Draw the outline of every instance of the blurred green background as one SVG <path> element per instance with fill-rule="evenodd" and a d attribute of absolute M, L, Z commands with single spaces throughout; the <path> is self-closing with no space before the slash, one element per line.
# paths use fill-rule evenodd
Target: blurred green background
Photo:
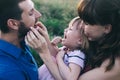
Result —
<path fill-rule="evenodd" d="M 33 0 L 35 4 L 36 9 L 42 14 L 42 17 L 40 19 L 41 23 L 42 21 L 46 27 L 47 27 L 50 38 L 51 39 L 56 36 L 63 36 L 63 32 L 64 30 L 68 25 L 71 19 L 77 16 L 78 16 L 77 11 L 77 5 L 80 0 Z M 42 60 L 40 58 L 33 49 L 31 49 L 34 57 L 35 57 L 36 60 L 38 65 L 39 66 L 43 64 Z"/>

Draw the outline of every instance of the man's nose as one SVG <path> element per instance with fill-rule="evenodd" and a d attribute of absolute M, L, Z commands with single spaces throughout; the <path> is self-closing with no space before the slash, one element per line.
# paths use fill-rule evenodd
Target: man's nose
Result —
<path fill-rule="evenodd" d="M 42 15 L 39 11 L 35 10 L 35 16 L 36 18 L 40 18 Z"/>

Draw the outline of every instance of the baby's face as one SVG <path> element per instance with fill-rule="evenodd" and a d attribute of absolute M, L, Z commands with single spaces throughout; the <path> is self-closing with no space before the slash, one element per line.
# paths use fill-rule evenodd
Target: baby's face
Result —
<path fill-rule="evenodd" d="M 73 24 L 70 23 L 68 28 L 66 30 L 65 28 L 64 34 L 64 38 L 62 40 L 62 44 L 70 49 L 73 49 L 71 50 L 76 49 L 78 48 L 79 45 L 80 47 L 81 42 L 81 38 L 80 31 L 78 25 L 79 27 L 78 22 L 80 21 L 75 20 L 77 21 L 73 22 Z"/>

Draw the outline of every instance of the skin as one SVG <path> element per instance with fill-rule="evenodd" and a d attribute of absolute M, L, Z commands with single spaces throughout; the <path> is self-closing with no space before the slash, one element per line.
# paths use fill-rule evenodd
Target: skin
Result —
<path fill-rule="evenodd" d="M 120 78 L 120 67 L 119 69 L 120 63 L 120 58 L 118 58 L 115 60 L 115 64 L 113 68 L 111 68 L 113 69 L 107 72 L 105 72 L 106 67 L 108 64 L 109 63 L 109 59 L 105 60 L 100 67 L 96 68 L 94 68 L 94 69 L 89 71 L 85 73 L 81 76 L 80 76 L 79 80 L 119 80 Z M 96 73 L 97 73 L 97 74 L 96 75 Z"/>

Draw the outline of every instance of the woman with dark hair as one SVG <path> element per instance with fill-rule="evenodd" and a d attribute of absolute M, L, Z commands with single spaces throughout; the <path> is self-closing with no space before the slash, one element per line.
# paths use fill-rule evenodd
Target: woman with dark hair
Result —
<path fill-rule="evenodd" d="M 84 32 L 88 38 L 92 43 L 94 43 L 92 47 L 93 55 L 90 52 L 89 54 L 93 56 L 91 57 L 89 56 L 88 60 L 90 64 L 88 64 L 92 66 L 92 69 L 85 73 L 81 76 L 80 76 L 79 80 L 120 80 L 120 0 L 82 0 L 78 6 L 78 12 L 80 17 L 83 21 L 83 25 L 85 22 L 84 31 Z M 83 6 L 83 2 L 86 2 L 84 1 L 88 1 L 86 5 L 85 3 Z"/>

